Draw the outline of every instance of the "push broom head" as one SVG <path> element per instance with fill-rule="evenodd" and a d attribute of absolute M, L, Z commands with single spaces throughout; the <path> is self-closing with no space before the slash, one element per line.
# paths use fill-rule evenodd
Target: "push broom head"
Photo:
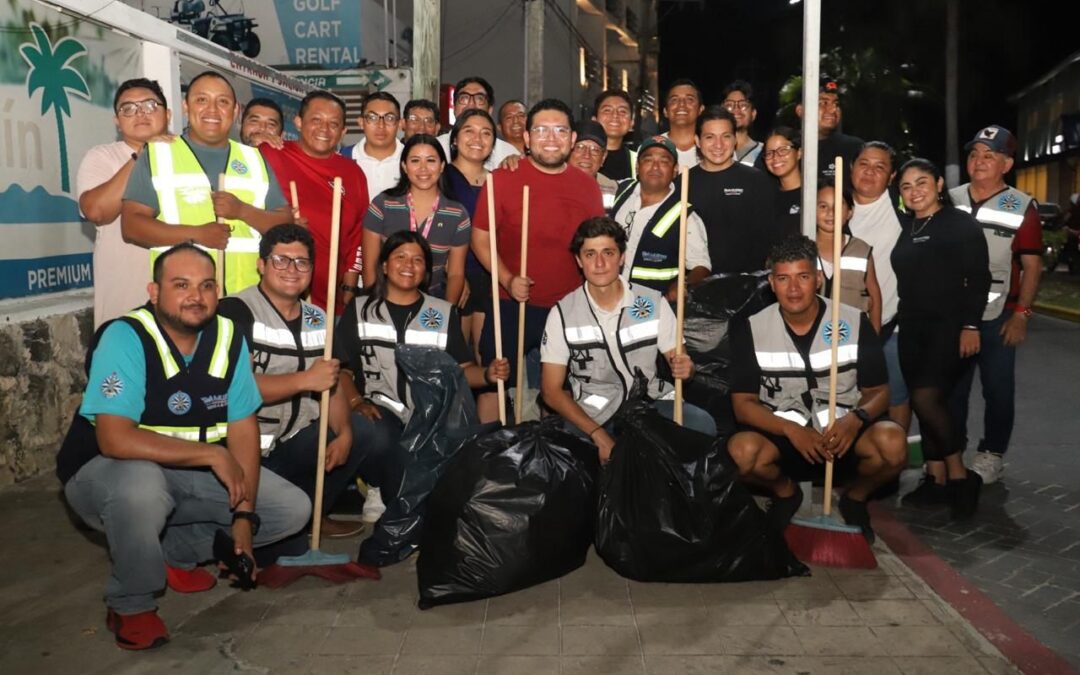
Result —
<path fill-rule="evenodd" d="M 876 559 L 868 542 L 859 528 L 841 523 L 829 516 L 820 516 L 809 519 L 795 518 L 785 531 L 785 539 L 793 554 L 800 560 L 811 565 L 818 566 L 857 569 L 875 569 L 877 565 Z"/>

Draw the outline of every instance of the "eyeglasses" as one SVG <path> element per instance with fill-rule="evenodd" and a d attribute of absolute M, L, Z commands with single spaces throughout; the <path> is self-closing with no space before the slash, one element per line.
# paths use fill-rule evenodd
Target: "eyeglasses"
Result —
<path fill-rule="evenodd" d="M 288 256 L 276 254 L 273 254 L 268 257 L 274 269 L 282 271 L 287 270 L 292 263 L 298 273 L 306 273 L 312 269 L 312 260 L 308 258 L 293 258 Z"/>
<path fill-rule="evenodd" d="M 594 157 L 601 157 L 606 149 L 591 141 L 583 141 L 575 144 L 572 150 L 575 152 L 588 155 Z"/>
<path fill-rule="evenodd" d="M 773 157 L 786 158 L 791 154 L 795 147 L 791 145 L 786 145 L 784 146 L 780 146 L 773 150 L 766 150 L 763 154 L 766 160 L 773 158 Z"/>
<path fill-rule="evenodd" d="M 598 116 L 621 118 L 628 118 L 631 116 L 631 112 L 629 108 L 625 107 L 603 106 L 598 111 Z"/>
<path fill-rule="evenodd" d="M 437 120 L 433 117 L 423 117 L 411 114 L 406 117 L 406 119 L 409 123 L 416 124 L 422 124 L 425 126 L 434 126 Z"/>
<path fill-rule="evenodd" d="M 475 93 L 461 92 L 456 94 L 455 99 L 455 103 L 463 105 L 473 105 L 482 107 L 486 107 L 489 101 L 488 96 L 484 93 Z"/>
<path fill-rule="evenodd" d="M 375 125 L 381 123 L 387 126 L 396 124 L 400 118 L 398 114 L 394 113 L 386 113 L 381 115 L 373 112 L 368 112 L 361 116 L 367 124 Z"/>
<path fill-rule="evenodd" d="M 723 107 L 729 111 L 737 110 L 744 111 L 751 109 L 751 102 L 747 100 L 725 100 L 723 103 Z"/>
<path fill-rule="evenodd" d="M 531 135 L 539 139 L 547 138 L 553 136 L 559 139 L 563 139 L 568 138 L 571 132 L 571 128 L 567 126 L 535 126 L 530 131 Z"/>
<path fill-rule="evenodd" d="M 117 115 L 124 117 L 134 117 L 140 112 L 145 115 L 150 115 L 156 112 L 159 107 L 164 107 L 164 104 L 154 99 L 146 99 L 139 101 L 129 101 L 119 105 L 117 108 Z"/>

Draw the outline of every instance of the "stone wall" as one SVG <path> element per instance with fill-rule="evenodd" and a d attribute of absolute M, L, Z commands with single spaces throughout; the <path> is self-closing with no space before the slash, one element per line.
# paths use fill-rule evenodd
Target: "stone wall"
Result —
<path fill-rule="evenodd" d="M 86 384 L 84 365 L 86 352 L 93 333 L 92 309 L 0 325 L 0 487 L 54 470 L 55 456 L 73 415 L 81 400 Z"/>

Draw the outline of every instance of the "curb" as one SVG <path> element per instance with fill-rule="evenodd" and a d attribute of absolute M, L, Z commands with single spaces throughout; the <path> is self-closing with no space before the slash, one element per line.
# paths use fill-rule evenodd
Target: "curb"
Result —
<path fill-rule="evenodd" d="M 1080 310 L 1073 309 L 1057 305 L 1035 302 L 1032 307 L 1036 311 L 1040 313 L 1058 318 L 1075 322 L 1080 322 Z"/>

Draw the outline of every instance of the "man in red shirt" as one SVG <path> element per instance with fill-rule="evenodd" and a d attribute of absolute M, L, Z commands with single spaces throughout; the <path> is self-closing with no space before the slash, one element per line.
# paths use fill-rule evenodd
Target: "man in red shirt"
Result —
<path fill-rule="evenodd" d="M 337 276 L 342 284 L 334 314 L 339 315 L 355 294 L 360 276 L 360 248 L 363 216 L 368 207 L 369 197 L 365 177 L 356 163 L 338 154 L 336 149 L 345 133 L 345 103 L 333 94 L 322 90 L 309 93 L 302 101 L 295 123 L 300 135 L 299 141 L 286 141 L 281 149 L 276 149 L 264 142 L 259 148 L 287 194 L 289 181 L 296 182 L 300 214 L 307 222 L 315 243 L 315 266 L 311 289 L 311 302 L 326 310 L 333 189 L 334 177 L 342 177 L 342 194 Z"/>
<path fill-rule="evenodd" d="M 572 124 L 572 112 L 566 104 L 556 99 L 547 99 L 536 103 L 528 113 L 524 138 L 530 154 L 515 171 L 500 169 L 493 172 L 496 236 L 498 259 L 491 261 L 487 188 L 481 189 L 473 222 L 472 250 L 484 267 L 491 271 L 494 262 L 500 287 L 502 336 L 504 346 L 511 350 L 516 347 L 519 302 L 525 301 L 525 352 L 538 349 L 549 309 L 581 284 L 580 272 L 569 247 L 576 229 L 585 219 L 605 214 L 598 184 L 593 178 L 567 163 L 576 138 Z M 530 187 L 527 276 L 521 276 L 522 194 L 525 185 Z M 494 356 L 493 313 L 488 313 L 480 339 L 479 349 L 483 364 L 490 363 Z M 516 360 L 511 358 L 510 383 L 516 380 Z"/>

